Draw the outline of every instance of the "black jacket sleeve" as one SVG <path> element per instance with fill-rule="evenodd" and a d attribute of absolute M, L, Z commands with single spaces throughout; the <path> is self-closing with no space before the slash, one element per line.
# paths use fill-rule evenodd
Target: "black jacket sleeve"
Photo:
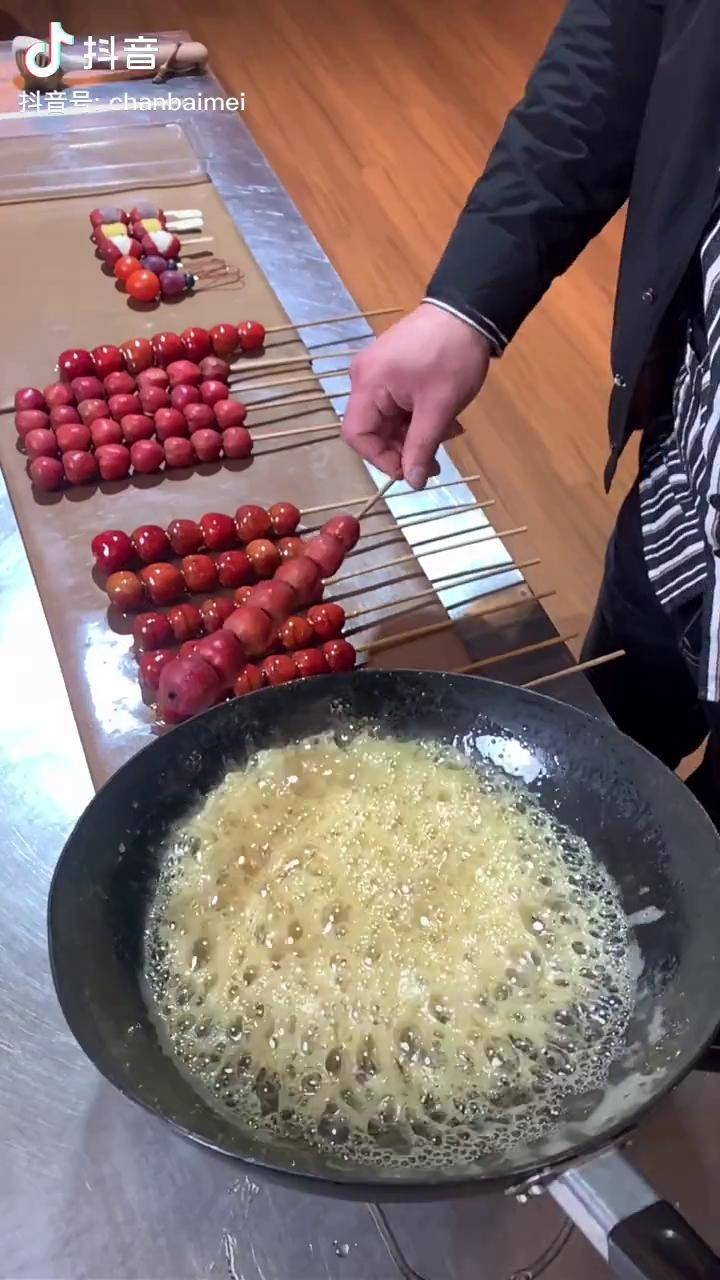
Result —
<path fill-rule="evenodd" d="M 528 85 L 523 99 L 508 117 L 485 171 L 473 189 L 427 291 L 427 297 L 455 309 L 481 326 L 487 319 L 507 342 L 558 274 L 562 273 L 627 198 L 638 138 L 658 56 L 662 23 L 663 0 L 570 0 Z"/>

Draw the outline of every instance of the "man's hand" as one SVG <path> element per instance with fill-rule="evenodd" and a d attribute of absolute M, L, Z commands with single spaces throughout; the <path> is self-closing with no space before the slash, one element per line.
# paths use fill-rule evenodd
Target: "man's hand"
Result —
<path fill-rule="evenodd" d="M 440 308 L 426 302 L 387 331 L 353 359 L 350 370 L 352 391 L 342 430 L 343 439 L 363 457 L 388 475 L 403 476 L 413 488 L 422 488 L 430 475 L 436 473 L 435 455 L 441 443 L 460 432 L 457 416 L 475 397 L 485 381 L 490 357 L 490 344 L 475 328 Z"/>

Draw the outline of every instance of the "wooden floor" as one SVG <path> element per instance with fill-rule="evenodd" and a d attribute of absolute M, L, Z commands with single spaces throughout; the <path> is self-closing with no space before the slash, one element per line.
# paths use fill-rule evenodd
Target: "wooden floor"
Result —
<path fill-rule="evenodd" d="M 396 301 L 409 308 L 420 298 L 460 207 L 562 6 L 560 0 L 377 0 L 258 0 L 251 5 L 219 0 L 201 6 L 186 0 L 165 0 L 161 25 L 186 28 L 209 47 L 212 65 L 231 92 L 246 92 L 248 125 L 358 302 L 367 308 Z M 543 557 L 530 579 L 534 588 L 558 590 L 547 606 L 563 632 L 582 631 L 593 604 L 607 535 L 633 463 L 629 460 L 610 500 L 602 493 L 601 474 L 606 452 L 606 406 L 609 389 L 608 341 L 621 226 L 618 220 L 599 237 L 530 318 L 504 357 L 494 364 L 488 385 L 465 418 L 466 436 L 452 448 L 459 466 L 487 477 L 480 490 L 499 496 L 508 522 L 528 524 L 530 533 L 512 544 L 516 551 Z M 42 34 L 51 15 L 76 34 L 114 31 L 118 12 L 80 0 L 61 0 L 49 10 L 34 0 L 12 0 L 17 12 L 2 15 L 3 36 L 23 29 Z M 128 0 L 122 7 L 122 27 L 129 32 L 147 31 L 148 5 Z"/>

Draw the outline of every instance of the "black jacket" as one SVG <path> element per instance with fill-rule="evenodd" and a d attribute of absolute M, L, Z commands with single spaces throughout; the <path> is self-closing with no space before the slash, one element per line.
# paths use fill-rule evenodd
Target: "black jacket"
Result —
<path fill-rule="evenodd" d="M 720 155 L 720 0 L 570 0 L 520 103 L 509 116 L 484 173 L 472 191 L 427 293 L 481 323 L 486 316 L 509 340 L 548 287 L 629 197 L 612 338 L 613 389 L 609 415 L 611 454 L 605 478 L 609 485 L 619 456 L 633 428 L 645 425 L 636 395 L 657 355 L 664 325 L 681 297 L 718 190 Z"/>

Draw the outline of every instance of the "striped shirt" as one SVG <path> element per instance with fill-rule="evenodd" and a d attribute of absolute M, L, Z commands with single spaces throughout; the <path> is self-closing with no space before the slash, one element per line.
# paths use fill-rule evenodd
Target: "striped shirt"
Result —
<path fill-rule="evenodd" d="M 718 207 L 700 248 L 705 332 L 707 336 L 707 351 L 700 359 L 690 340 L 674 387 L 672 413 L 665 426 L 642 452 L 640 488 L 641 525 L 645 560 L 651 584 L 660 603 L 670 613 L 696 600 L 702 608 L 702 641 L 698 665 L 699 696 L 712 702 L 720 702 L 720 519 L 718 514 L 720 487 L 720 211 Z"/>

